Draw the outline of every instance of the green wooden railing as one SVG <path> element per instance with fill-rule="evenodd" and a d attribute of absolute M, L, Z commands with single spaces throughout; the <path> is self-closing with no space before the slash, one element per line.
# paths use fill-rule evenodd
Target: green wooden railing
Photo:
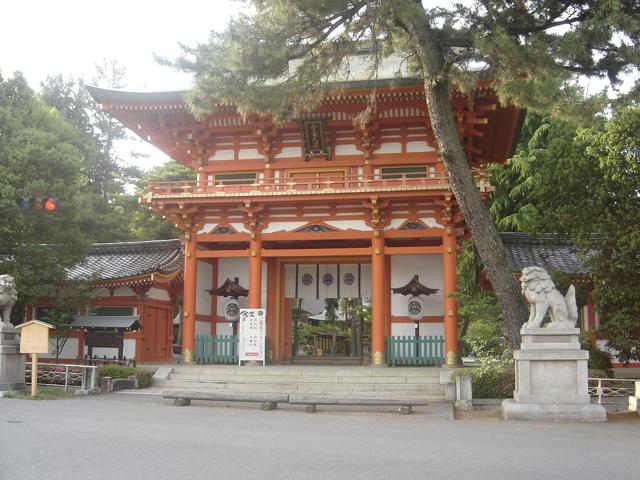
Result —
<path fill-rule="evenodd" d="M 444 357 L 444 336 L 392 336 L 386 338 L 386 363 L 391 366 L 402 365 L 442 365 Z"/>
<path fill-rule="evenodd" d="M 197 364 L 218 363 L 237 363 L 238 359 L 238 337 L 235 335 L 196 335 L 196 342 L 195 355 Z"/>

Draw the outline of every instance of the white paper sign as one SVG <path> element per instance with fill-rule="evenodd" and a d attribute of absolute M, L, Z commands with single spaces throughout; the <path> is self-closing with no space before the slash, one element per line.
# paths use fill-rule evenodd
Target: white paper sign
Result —
<path fill-rule="evenodd" d="M 265 365 L 265 347 L 266 325 L 266 314 L 265 309 L 241 309 L 239 319 L 239 364 L 243 361 L 262 361 Z"/>

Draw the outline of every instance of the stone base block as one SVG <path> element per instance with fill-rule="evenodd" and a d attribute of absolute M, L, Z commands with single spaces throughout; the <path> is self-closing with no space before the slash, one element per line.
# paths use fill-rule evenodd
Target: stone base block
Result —
<path fill-rule="evenodd" d="M 505 420 L 527 420 L 550 421 L 587 422 L 607 421 L 607 417 L 606 410 L 601 405 L 588 403 L 589 404 L 535 404 L 519 403 L 511 399 L 507 399 L 502 402 L 502 415 Z"/>

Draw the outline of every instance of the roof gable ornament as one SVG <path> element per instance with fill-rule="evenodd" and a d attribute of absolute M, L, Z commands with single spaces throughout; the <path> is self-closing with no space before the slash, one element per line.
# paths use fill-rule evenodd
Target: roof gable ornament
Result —
<path fill-rule="evenodd" d="M 412 231 L 418 230 L 422 230 L 426 229 L 426 226 L 420 221 L 408 221 L 402 225 L 399 230 Z"/>
<path fill-rule="evenodd" d="M 296 230 L 296 232 L 305 233 L 331 232 L 335 232 L 336 230 L 330 227 L 323 224 L 308 224 Z"/>
<path fill-rule="evenodd" d="M 234 234 L 238 232 L 232 227 L 228 225 L 223 225 L 222 224 L 215 227 L 210 233 L 212 234 L 223 235 Z"/>

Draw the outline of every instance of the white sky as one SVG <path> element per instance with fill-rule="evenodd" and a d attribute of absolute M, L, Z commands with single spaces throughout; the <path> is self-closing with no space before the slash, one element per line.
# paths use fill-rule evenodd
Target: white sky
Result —
<path fill-rule="evenodd" d="M 68 78 L 82 78 L 89 83 L 94 75 L 94 65 L 104 59 L 115 59 L 127 69 L 126 89 L 133 91 L 157 91 L 189 88 L 191 77 L 155 63 L 153 53 L 173 59 L 178 53 L 178 41 L 188 45 L 205 42 L 211 30 L 222 30 L 233 13 L 240 11 L 241 4 L 230 0 L 197 1 L 193 0 L 110 0 L 106 1 L 86 0 L 13 0 L 3 3 L 0 19 L 0 71 L 5 79 L 15 71 L 21 71 L 33 89 L 40 90 L 40 84 L 47 76 L 61 74 Z M 119 147 L 119 155 L 131 163 L 146 168 L 162 163 L 167 158 L 164 154 L 146 144 L 129 142 Z M 132 159 L 127 153 L 132 149 L 148 154 L 149 158 L 141 160 Z"/>

